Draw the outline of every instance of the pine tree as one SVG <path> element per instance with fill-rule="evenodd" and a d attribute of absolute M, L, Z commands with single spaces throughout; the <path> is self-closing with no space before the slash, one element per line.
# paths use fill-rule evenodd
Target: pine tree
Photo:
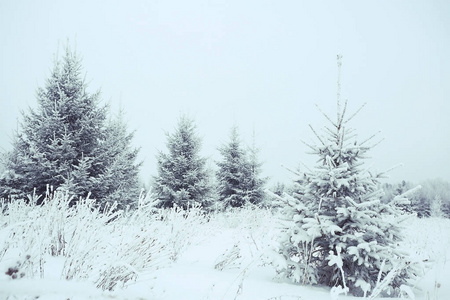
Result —
<path fill-rule="evenodd" d="M 249 156 L 248 160 L 249 170 L 249 174 L 247 188 L 247 197 L 249 202 L 253 204 L 259 204 L 263 201 L 265 194 L 264 187 L 268 179 L 269 178 L 261 177 L 262 167 L 263 163 L 259 161 L 258 156 L 259 150 L 256 146 L 255 132 L 253 134 L 253 138 L 252 145 L 249 149 Z"/>
<path fill-rule="evenodd" d="M 352 130 L 346 126 L 356 113 L 347 118 L 347 101 L 341 108 L 338 78 L 338 104 L 336 121 L 324 114 L 332 126 L 325 128 L 323 136 L 312 129 L 318 140 L 318 145 L 308 145 L 319 159 L 316 168 L 300 175 L 296 183 L 296 190 L 293 196 L 285 195 L 277 198 L 284 203 L 284 213 L 286 229 L 280 240 L 280 254 L 277 266 L 280 273 L 296 282 L 307 284 L 318 284 L 341 288 L 360 296 L 369 294 L 376 295 L 383 290 L 393 294 L 398 293 L 400 286 L 406 283 L 408 278 L 412 276 L 412 268 L 408 261 L 403 258 L 405 254 L 397 250 L 397 244 L 401 239 L 400 228 L 397 222 L 399 211 L 394 207 L 381 202 L 382 192 L 379 181 L 381 174 L 376 175 L 362 168 L 365 155 L 372 147 L 368 144 L 371 139 L 359 143 Z M 397 197 L 391 204 L 407 201 L 404 197 Z M 340 70 L 340 58 L 338 64 Z"/>
<path fill-rule="evenodd" d="M 118 155 L 127 155 L 129 139 L 124 141 L 120 150 L 112 152 L 114 140 L 119 138 L 111 133 L 113 129 L 106 124 L 106 106 L 99 106 L 100 92 L 89 94 L 86 90 L 87 84 L 81 76 L 81 61 L 75 52 L 67 46 L 62 60 L 56 60 L 53 70 L 44 88 L 39 88 L 37 92 L 38 109 L 29 109 L 28 114 L 23 113 L 23 121 L 15 135 L 13 143 L 13 150 L 7 154 L 6 171 L 0 176 L 1 196 L 12 198 L 24 198 L 28 195 L 33 194 L 35 188 L 38 195 L 44 195 L 48 186 L 67 189 L 75 196 L 85 197 L 90 193 L 92 198 L 103 201 L 117 191 L 118 185 L 116 180 L 118 175 L 136 177 L 138 165 L 133 163 L 135 156 L 131 155 L 129 160 L 130 168 L 122 171 L 127 175 L 121 174 L 122 170 L 117 169 L 115 174 L 116 178 L 107 178 L 107 171 L 112 169 L 112 162 L 116 161 Z M 105 186 L 114 187 L 105 190 Z"/>
<path fill-rule="evenodd" d="M 199 205 L 206 209 L 210 204 L 211 188 L 209 174 L 206 168 L 206 159 L 200 156 L 201 140 L 196 134 L 194 122 L 186 116 L 182 116 L 179 120 L 176 130 L 172 135 L 167 134 L 167 146 L 169 153 L 160 152 L 157 156 L 158 170 L 158 176 L 154 177 L 154 190 L 162 207 L 170 207 L 177 206 L 186 209 L 195 205 Z"/>
<path fill-rule="evenodd" d="M 233 207 L 241 207 L 248 203 L 255 204 L 259 204 L 265 195 L 263 189 L 266 179 L 260 177 L 262 163 L 258 161 L 258 151 L 253 140 L 253 146 L 247 150 L 242 146 L 237 127 L 235 125 L 231 130 L 229 142 L 221 147 L 219 151 L 222 156 L 222 160 L 217 162 L 218 170 L 215 175 L 218 181 L 218 190 L 219 198 L 222 208 Z"/>
<path fill-rule="evenodd" d="M 116 117 L 110 120 L 105 133 L 105 140 L 101 147 L 103 150 L 103 155 L 101 158 L 104 162 L 105 167 L 100 177 L 101 183 L 99 192 L 105 195 L 103 202 L 111 205 L 116 201 L 121 209 L 126 206 L 135 206 L 137 200 L 140 192 L 139 172 L 142 162 L 136 162 L 139 151 L 139 148 L 135 148 L 131 147 L 132 140 L 134 136 L 134 132 L 128 133 L 126 124 L 123 119 L 124 113 L 122 109 Z"/>
<path fill-rule="evenodd" d="M 222 161 L 217 162 L 218 170 L 216 174 L 218 185 L 218 190 L 219 200 L 223 209 L 230 207 L 243 207 L 249 199 L 248 190 L 248 185 L 251 180 L 251 172 L 250 165 L 247 160 L 247 156 L 245 151 L 241 144 L 236 125 L 231 130 L 229 142 L 221 147 L 219 151 L 222 156 Z"/>
<path fill-rule="evenodd" d="M 441 218 L 444 217 L 443 209 L 443 205 L 442 200 L 439 195 L 436 195 L 432 200 L 430 206 L 430 216 L 433 217 Z"/>
<path fill-rule="evenodd" d="M 441 209 L 444 216 L 449 216 L 448 211 L 449 206 L 450 208 L 450 183 L 445 181 L 441 179 L 430 179 L 420 183 L 421 187 L 422 187 L 418 193 L 413 196 L 412 203 L 412 209 L 417 213 L 418 217 L 429 217 L 438 211 L 435 210 L 438 206 L 435 200 L 438 199 L 441 204 Z"/>

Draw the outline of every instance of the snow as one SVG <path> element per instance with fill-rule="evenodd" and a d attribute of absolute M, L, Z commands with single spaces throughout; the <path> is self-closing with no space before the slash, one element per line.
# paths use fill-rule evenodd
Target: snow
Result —
<path fill-rule="evenodd" d="M 160 299 L 236 299 L 267 299 L 281 297 L 285 299 L 298 299 L 307 295 L 315 295 L 319 294 L 328 295 L 326 289 L 305 287 L 275 280 L 275 273 L 272 266 L 260 264 L 260 256 L 252 257 L 250 251 L 244 252 L 252 246 L 246 243 L 239 228 L 225 230 L 221 229 L 213 238 L 190 248 L 173 267 L 164 269 L 157 272 L 155 281 Z M 238 261 L 221 271 L 213 268 L 223 253 L 238 241 L 242 243 L 239 247 L 246 255 Z"/>
<path fill-rule="evenodd" d="M 306 300 L 310 299 L 325 300 L 348 300 L 357 298 L 344 295 L 341 289 L 294 284 L 289 281 L 278 278 L 274 268 L 271 264 L 271 254 L 275 246 L 275 240 L 278 233 L 278 223 L 271 213 L 265 210 L 244 209 L 212 215 L 205 219 L 196 214 L 194 219 L 175 212 L 167 218 L 172 224 L 154 220 L 150 223 L 143 223 L 141 227 L 117 221 L 106 224 L 104 229 L 94 228 L 101 246 L 105 240 L 112 245 L 123 245 L 117 242 L 121 240 L 131 243 L 133 235 L 148 226 L 148 230 L 143 233 L 146 237 L 152 232 L 165 236 L 159 241 L 166 242 L 166 246 L 177 246 L 177 258 L 173 260 L 166 259 L 167 253 L 163 251 L 153 254 L 155 260 L 161 259 L 164 264 L 157 267 L 139 268 L 147 265 L 142 262 L 138 264 L 129 258 L 129 264 L 133 266 L 136 278 L 123 285 L 119 284 L 113 291 L 106 291 L 96 288 L 93 277 L 84 277 L 80 270 L 80 276 L 72 280 L 63 280 L 64 265 L 69 259 L 63 255 L 53 256 L 48 253 L 42 254 L 44 273 L 35 272 L 31 274 L 24 266 L 25 278 L 14 280 L 4 272 L 18 262 L 25 266 L 26 245 L 37 255 L 42 251 L 40 242 L 52 239 L 40 237 L 23 244 L 8 234 L 11 229 L 27 228 L 26 214 L 20 219 L 18 214 L 1 216 L 0 235 L 0 299 L 33 299 L 37 296 L 42 300 L 65 299 L 77 300 L 92 299 L 184 299 L 295 300 Z M 450 299 L 450 293 L 450 220 L 439 218 L 420 219 L 412 218 L 405 221 L 405 241 L 398 248 L 410 252 L 428 267 L 412 288 L 404 287 L 404 294 L 419 300 L 432 299 Z M 112 257 L 119 264 L 131 255 L 124 253 L 122 259 L 119 253 L 108 255 L 104 252 L 113 249 L 102 246 L 97 249 L 98 253 L 86 256 L 89 261 L 83 261 L 83 265 L 99 268 L 109 262 L 97 263 L 94 259 L 106 260 Z M 119 235 L 113 234 L 108 226 L 114 226 Z M 45 222 L 36 218 L 34 226 Z M 178 241 L 171 239 L 169 234 L 176 234 Z M 340 264 L 337 256 L 335 261 L 329 262 Z M 95 273 L 86 271 L 85 275 L 91 275 Z M 12 218 L 19 218 L 16 224 Z M 89 242 L 90 238 L 86 236 L 85 242 Z M 69 218 L 63 222 L 71 223 Z M 93 226 L 100 226 L 98 221 Z"/>

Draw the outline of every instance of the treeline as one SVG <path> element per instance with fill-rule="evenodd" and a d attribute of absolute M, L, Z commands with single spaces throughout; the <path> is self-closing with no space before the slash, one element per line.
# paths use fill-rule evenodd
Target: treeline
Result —
<path fill-rule="evenodd" d="M 421 188 L 409 196 L 410 204 L 403 210 L 416 213 L 418 217 L 422 218 L 425 217 L 443 217 L 450 218 L 450 182 L 440 179 L 429 179 L 419 184 Z M 385 193 L 383 200 L 387 202 L 391 201 L 395 196 L 400 195 L 409 190 L 417 186 L 418 185 L 411 182 L 403 181 L 401 183 L 393 184 L 387 183 L 383 184 L 383 189 Z"/>
<path fill-rule="evenodd" d="M 232 127 L 229 140 L 219 148 L 222 159 L 216 162 L 217 170 L 214 175 L 207 167 L 207 159 L 200 156 L 201 140 L 195 130 L 194 121 L 186 116 L 181 116 L 175 131 L 171 134 L 167 134 L 167 145 L 168 153 L 162 152 L 157 153 L 157 167 L 158 175 L 153 178 L 152 186 L 161 207 L 171 207 L 175 205 L 184 209 L 194 206 L 200 206 L 208 210 L 220 210 L 235 207 L 242 207 L 248 204 L 259 205 L 264 201 L 264 186 L 267 179 L 260 176 L 262 165 L 259 161 L 257 155 L 258 150 L 255 146 L 249 147 L 244 147 L 239 137 L 237 127 Z"/>
<path fill-rule="evenodd" d="M 50 197 L 58 188 L 72 195 L 72 204 L 85 197 L 95 198 L 100 206 L 109 206 L 116 202 L 120 209 L 135 206 L 144 186 L 140 181 L 139 174 L 142 163 L 137 159 L 140 149 L 132 146 L 133 132 L 129 132 L 123 118 L 123 111 L 113 116 L 107 105 L 101 104 L 99 91 L 91 94 L 86 91 L 87 84 L 81 73 L 82 67 L 80 57 L 67 46 L 62 57 L 56 61 L 44 87 L 37 89 L 37 108 L 22 112 L 22 119 L 19 127 L 13 138 L 13 150 L 2 154 L 0 166 L 0 198 L 12 200 L 17 198 L 35 200 L 38 204 L 46 197 Z M 225 209 L 249 204 L 262 205 L 267 199 L 263 190 L 268 179 L 261 176 L 262 164 L 258 158 L 258 150 L 254 140 L 249 148 L 241 141 L 237 127 L 231 127 L 228 141 L 219 147 L 220 160 L 215 161 L 216 171 L 209 169 L 207 159 L 200 154 L 202 141 L 196 131 L 195 120 L 181 114 L 174 132 L 167 134 L 167 151 L 160 151 L 157 155 L 157 175 L 153 177 L 149 187 L 158 201 L 158 206 L 163 208 L 176 206 L 184 208 L 199 206 L 207 210 Z M 450 183 L 440 180 L 430 180 L 421 184 L 422 189 L 408 197 L 412 203 L 403 208 L 409 212 L 415 212 L 420 217 L 441 216 L 450 218 Z M 384 202 L 389 202 L 395 197 L 414 187 L 412 183 L 403 181 L 399 184 L 383 184 Z M 279 183 L 271 189 L 277 196 L 296 194 L 295 188 L 286 187 L 284 183 Z"/>
<path fill-rule="evenodd" d="M 441 217 L 450 218 L 450 182 L 438 178 L 436 179 L 429 179 L 418 184 L 404 180 L 399 183 L 383 183 L 381 186 L 384 193 L 381 200 L 385 203 L 389 203 L 396 197 L 419 186 L 421 187 L 408 195 L 408 200 L 411 202 L 401 208 L 406 212 L 416 214 L 419 218 L 434 217 Z M 281 182 L 277 182 L 269 189 L 275 194 L 279 196 L 283 195 L 285 193 L 289 195 L 295 194 L 295 187 L 291 184 L 286 184 Z"/>
<path fill-rule="evenodd" d="M 80 57 L 67 46 L 63 58 L 56 61 L 44 87 L 37 90 L 37 108 L 22 112 L 22 119 L 19 128 L 13 138 L 13 149 L 2 155 L 0 182 L 0 197 L 11 201 L 18 198 L 33 200 L 39 204 L 45 197 L 51 198 L 55 190 L 60 189 L 70 193 L 73 205 L 81 198 L 89 197 L 97 200 L 98 204 L 104 207 L 115 203 L 122 209 L 136 205 L 143 186 L 139 179 L 139 171 L 142 163 L 137 160 L 139 149 L 132 146 L 133 132 L 129 133 L 122 117 L 122 111 L 117 115 L 112 115 L 107 106 L 100 103 L 100 91 L 91 94 L 86 91 L 87 85 L 81 73 L 82 67 Z M 256 147 L 244 147 L 241 141 L 236 127 L 232 128 L 229 142 L 218 148 L 223 158 L 216 162 L 218 169 L 216 174 L 207 168 L 207 159 L 200 156 L 201 140 L 197 135 L 194 121 L 186 116 L 181 116 L 175 131 L 167 136 L 167 152 L 158 152 L 157 157 L 157 167 L 158 175 L 152 178 L 152 189 L 160 207 L 171 207 L 175 205 L 184 208 L 199 206 L 205 209 L 225 209 L 229 207 L 240 207 L 249 203 L 257 205 L 263 201 L 264 195 L 263 190 L 266 179 L 261 177 L 261 164 L 258 160 Z"/>

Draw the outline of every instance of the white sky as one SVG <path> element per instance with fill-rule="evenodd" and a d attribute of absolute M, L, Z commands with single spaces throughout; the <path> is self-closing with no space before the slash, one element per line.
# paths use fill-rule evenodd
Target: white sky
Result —
<path fill-rule="evenodd" d="M 0 106 L 2 113 L 0 128 L 0 147 L 10 149 L 11 136 L 20 111 L 36 104 L 35 90 L 44 84 L 53 64 L 53 54 L 69 39 L 83 58 L 83 66 L 92 91 L 101 88 L 103 101 L 110 102 L 115 111 L 121 105 L 125 109 L 129 127 L 136 130 L 135 143 L 141 147 L 141 157 L 146 161 L 141 175 L 146 182 L 156 171 L 155 155 L 159 149 L 165 151 L 166 131 L 172 132 L 180 113 L 187 113 L 195 119 L 203 142 L 202 153 L 213 160 L 219 158 L 217 148 L 228 139 L 231 125 L 238 124 L 243 140 L 249 143 L 254 128 L 264 164 L 265 174 L 276 180 L 286 181 L 290 174 L 279 165 L 295 168 L 301 160 L 311 167 L 315 162 L 299 139 L 313 140 L 308 124 L 318 128 L 327 123 L 315 107 L 315 102 L 325 111 L 335 115 L 337 69 L 336 54 L 343 54 L 342 85 L 342 98 L 348 100 L 351 112 L 367 101 L 367 106 L 352 122 L 362 140 L 381 129 L 384 141 L 371 152 L 374 170 L 384 170 L 403 162 L 404 166 L 391 172 L 391 181 L 406 180 L 417 181 L 438 177 L 450 180 L 450 0 L 370 1 L 230 1 L 220 0 L 198 1 L 90 1 L 18 1 L 0 1 Z"/>

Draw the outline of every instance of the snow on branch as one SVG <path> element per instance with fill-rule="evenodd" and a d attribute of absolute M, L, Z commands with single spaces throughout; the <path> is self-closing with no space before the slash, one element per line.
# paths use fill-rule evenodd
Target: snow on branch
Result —
<path fill-rule="evenodd" d="M 333 121 L 332 120 L 326 113 L 324 113 L 318 105 L 319 104 L 315 104 L 315 105 L 321 114 L 331 123 L 336 127 L 338 127 L 338 124 L 337 124 Z"/>
<path fill-rule="evenodd" d="M 314 134 L 322 144 L 324 146 L 326 146 L 322 139 L 320 137 L 311 125 L 308 126 L 310 127 Z"/>
<path fill-rule="evenodd" d="M 340 55 L 337 55 L 338 76 L 337 81 L 337 119 L 339 122 L 340 116 L 340 111 L 341 113 L 340 104 L 340 98 L 341 86 L 340 82 L 341 78 L 341 74 L 342 60 L 343 56 L 339 54 Z"/>
<path fill-rule="evenodd" d="M 305 145 L 315 152 L 318 150 L 315 148 L 315 147 L 301 139 L 300 141 Z"/>
<path fill-rule="evenodd" d="M 359 144 L 361 145 L 361 146 L 365 144 L 367 142 L 368 142 L 378 135 L 378 134 L 382 132 L 380 131 L 377 132 Z"/>
<path fill-rule="evenodd" d="M 367 103 L 365 103 L 354 113 L 345 121 L 344 120 L 344 124 L 348 123 L 351 120 L 359 113 L 362 109 L 363 108 L 365 107 Z"/>
<path fill-rule="evenodd" d="M 359 203 L 354 202 L 354 200 L 347 196 L 345 198 L 349 203 L 357 208 L 362 208 L 367 207 L 380 203 L 380 200 L 367 201 L 362 203 L 357 204 Z"/>
<path fill-rule="evenodd" d="M 377 282 L 377 284 L 373 290 L 372 290 L 371 294 L 368 299 L 372 300 L 373 299 L 377 298 L 378 295 L 384 290 L 388 289 L 389 284 L 398 276 L 403 269 L 407 268 L 407 262 L 403 261 L 393 267 L 382 280 Z M 380 278 L 381 277 L 379 273 L 378 278 Z M 381 268 L 380 273 L 382 270 Z"/>
<path fill-rule="evenodd" d="M 347 98 L 344 104 L 344 108 L 341 114 L 340 120 L 338 117 L 338 125 L 340 128 L 343 123 L 343 121 L 347 108 L 348 101 Z"/>
<path fill-rule="evenodd" d="M 302 176 L 302 174 L 285 166 L 282 164 L 281 166 L 288 171 L 294 174 L 294 175 L 301 176 Z"/>
<path fill-rule="evenodd" d="M 383 176 L 388 173 L 397 168 L 403 166 L 403 164 L 401 163 L 399 164 L 398 164 L 386 170 L 379 173 L 378 176 Z"/>
<path fill-rule="evenodd" d="M 392 202 L 394 205 L 397 204 L 399 205 L 404 204 L 408 204 L 409 202 L 409 201 L 408 197 L 412 194 L 416 192 L 423 187 L 420 185 L 417 186 L 399 195 L 395 196 Z"/>

